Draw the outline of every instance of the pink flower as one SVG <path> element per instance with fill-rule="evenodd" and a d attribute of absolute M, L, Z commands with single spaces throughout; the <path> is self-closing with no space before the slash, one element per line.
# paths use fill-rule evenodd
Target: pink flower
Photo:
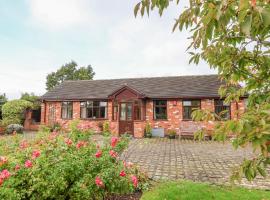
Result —
<path fill-rule="evenodd" d="M 132 175 L 131 178 L 133 185 L 135 188 L 138 186 L 138 180 L 136 176 Z"/>
<path fill-rule="evenodd" d="M 124 170 L 122 170 L 119 175 L 122 177 L 125 177 L 126 175 L 126 174 Z"/>
<path fill-rule="evenodd" d="M 17 164 L 15 167 L 15 171 L 18 171 L 20 169 L 20 165 Z"/>
<path fill-rule="evenodd" d="M 111 146 L 114 148 L 116 145 L 118 141 L 118 138 L 116 137 L 112 137 L 111 140 Z"/>
<path fill-rule="evenodd" d="M 127 162 L 123 161 L 124 167 L 125 167 L 129 168 L 133 166 L 133 163 L 131 162 Z"/>
<path fill-rule="evenodd" d="M 41 154 L 42 153 L 38 150 L 34 150 L 32 154 L 32 158 L 34 159 L 38 158 Z"/>
<path fill-rule="evenodd" d="M 3 165 L 4 164 L 8 162 L 8 159 L 6 157 L 2 156 L 0 157 L 0 161 Z"/>
<path fill-rule="evenodd" d="M 10 172 L 6 169 L 4 170 L 0 173 L 0 179 L 4 180 L 7 179 L 11 176 Z"/>
<path fill-rule="evenodd" d="M 23 149 L 27 148 L 28 146 L 28 145 L 27 141 L 23 140 L 20 144 L 20 148 Z"/>
<path fill-rule="evenodd" d="M 104 187 L 104 185 L 101 179 L 99 179 L 101 178 L 97 176 L 95 180 L 96 185 L 99 187 Z"/>
<path fill-rule="evenodd" d="M 77 145 L 76 143 L 76 148 L 79 149 L 87 144 L 86 143 L 85 141 L 78 141 Z"/>
<path fill-rule="evenodd" d="M 110 150 L 109 154 L 110 154 L 111 157 L 116 158 L 117 156 L 117 152 L 113 151 L 115 150 Z"/>
<path fill-rule="evenodd" d="M 53 140 L 58 136 L 58 132 L 57 131 L 53 131 L 49 136 L 49 138 L 48 136 L 49 140 Z"/>
<path fill-rule="evenodd" d="M 98 151 L 97 151 L 95 155 L 97 157 L 95 158 L 100 158 L 102 155 L 102 151 L 100 150 Z"/>
<path fill-rule="evenodd" d="M 73 145 L 71 144 L 73 143 L 71 139 L 67 138 L 64 139 L 66 140 L 64 140 L 67 145 L 69 146 Z"/>
<path fill-rule="evenodd" d="M 31 161 L 29 160 L 27 160 L 24 165 L 26 168 L 31 168 L 33 165 Z"/>

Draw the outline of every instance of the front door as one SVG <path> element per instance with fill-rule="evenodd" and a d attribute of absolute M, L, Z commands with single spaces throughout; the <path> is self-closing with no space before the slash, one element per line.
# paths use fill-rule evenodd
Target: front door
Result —
<path fill-rule="evenodd" d="M 133 104 L 130 102 L 121 102 L 120 104 L 120 108 L 119 125 L 119 133 L 122 134 L 126 133 L 134 135 L 133 134 L 134 130 L 133 115 Z"/>

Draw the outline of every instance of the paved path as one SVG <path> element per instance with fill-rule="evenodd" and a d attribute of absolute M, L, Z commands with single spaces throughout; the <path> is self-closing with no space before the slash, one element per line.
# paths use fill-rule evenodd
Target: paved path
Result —
<path fill-rule="evenodd" d="M 211 141 L 196 142 L 192 140 L 182 140 L 178 139 L 172 140 L 164 138 L 153 138 L 151 139 L 136 139 L 132 140 L 127 150 L 122 154 L 122 158 L 128 161 L 135 163 L 153 179 L 191 179 L 189 180 L 208 182 L 218 184 L 225 184 L 229 183 L 230 175 L 234 167 L 236 167 L 240 164 L 244 157 L 249 157 L 250 159 L 253 155 L 250 148 L 234 150 L 229 142 L 225 144 Z M 270 190 L 270 178 L 259 177 L 251 183 L 244 179 L 241 184 L 248 187 L 256 187 Z"/>

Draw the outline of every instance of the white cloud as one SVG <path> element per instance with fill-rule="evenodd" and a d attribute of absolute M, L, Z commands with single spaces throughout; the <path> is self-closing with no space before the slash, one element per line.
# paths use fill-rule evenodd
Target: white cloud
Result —
<path fill-rule="evenodd" d="M 29 0 L 30 11 L 33 18 L 39 25 L 44 25 L 53 30 L 71 27 L 75 25 L 82 24 L 86 22 L 91 19 L 92 14 L 89 10 L 89 1 L 85 0 Z"/>

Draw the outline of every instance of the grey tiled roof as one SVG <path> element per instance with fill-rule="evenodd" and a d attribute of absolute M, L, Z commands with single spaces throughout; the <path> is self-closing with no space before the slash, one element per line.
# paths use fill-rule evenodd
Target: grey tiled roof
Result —
<path fill-rule="evenodd" d="M 132 88 L 149 98 L 198 98 L 211 97 L 215 98 L 219 97 L 218 92 L 219 87 L 222 83 L 219 79 L 217 75 L 199 75 L 197 76 L 178 76 L 160 77 L 138 78 L 115 79 L 101 80 L 66 81 L 56 87 L 42 96 L 41 99 L 46 100 L 68 100 L 91 99 L 105 99 L 115 91 L 127 85 Z"/>

